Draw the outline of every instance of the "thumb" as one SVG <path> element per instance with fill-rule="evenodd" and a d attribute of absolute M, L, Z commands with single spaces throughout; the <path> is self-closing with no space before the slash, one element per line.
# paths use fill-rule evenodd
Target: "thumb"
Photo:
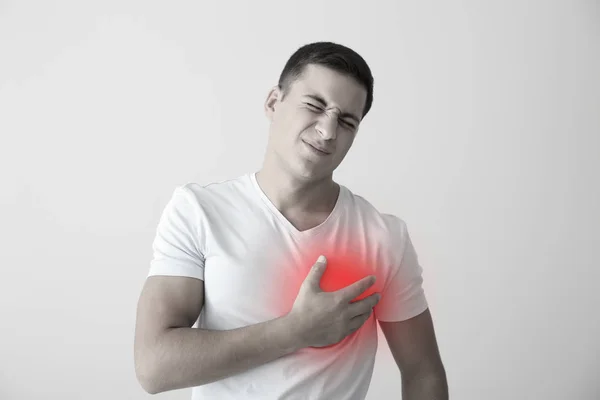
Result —
<path fill-rule="evenodd" d="M 313 265 L 308 274 L 305 280 L 305 282 L 314 288 L 320 288 L 320 281 L 325 271 L 327 262 L 325 256 L 321 255 L 317 260 L 317 262 Z"/>

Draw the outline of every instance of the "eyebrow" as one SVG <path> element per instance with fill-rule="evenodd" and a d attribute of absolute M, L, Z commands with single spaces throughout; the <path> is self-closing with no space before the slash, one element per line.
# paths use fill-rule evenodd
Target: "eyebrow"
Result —
<path fill-rule="evenodd" d="M 315 94 L 307 94 L 303 96 L 306 97 L 313 99 L 315 101 L 321 103 L 325 108 L 327 105 L 327 103 L 323 97 L 319 95 Z M 341 112 L 340 115 L 341 118 L 349 118 L 355 120 L 356 124 L 360 123 L 360 119 L 355 115 L 351 113 L 347 112 Z"/>

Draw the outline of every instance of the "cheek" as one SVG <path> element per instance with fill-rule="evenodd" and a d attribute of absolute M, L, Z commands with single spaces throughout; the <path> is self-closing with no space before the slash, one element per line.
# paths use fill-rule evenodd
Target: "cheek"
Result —
<path fill-rule="evenodd" d="M 271 126 L 272 132 L 273 140 L 278 146 L 289 147 L 293 142 L 297 136 L 298 130 L 298 125 L 295 121 L 293 117 L 290 113 L 286 113 L 282 109 L 277 116 L 273 121 Z"/>
<path fill-rule="evenodd" d="M 280 132 L 281 136 L 284 136 L 289 139 L 293 140 L 302 132 L 310 128 L 313 123 L 310 118 L 303 113 L 295 112 L 290 112 L 285 115 L 281 115 L 277 123 L 277 131 Z"/>
<path fill-rule="evenodd" d="M 311 127 L 315 125 L 316 121 L 316 117 L 315 114 L 305 109 L 294 109 L 290 116 L 289 122 L 290 126 L 294 126 L 297 131 L 301 131 L 306 130 Z"/>
<path fill-rule="evenodd" d="M 340 160 L 340 161 L 344 158 L 351 147 L 353 142 L 353 137 L 348 137 L 342 136 L 348 134 L 346 131 L 338 136 L 338 140 L 336 152 L 336 159 Z"/>

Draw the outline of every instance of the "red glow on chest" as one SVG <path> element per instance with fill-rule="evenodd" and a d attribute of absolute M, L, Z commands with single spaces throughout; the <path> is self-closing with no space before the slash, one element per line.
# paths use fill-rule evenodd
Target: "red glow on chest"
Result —
<path fill-rule="evenodd" d="M 327 257 L 327 267 L 321 279 L 321 290 L 329 292 L 336 291 L 348 286 L 370 275 L 375 275 L 373 266 L 369 266 L 359 260 L 351 255 L 334 253 Z M 376 292 L 374 284 L 364 292 L 352 300 L 354 301 L 360 300 Z"/>
<path fill-rule="evenodd" d="M 376 276 L 376 283 L 354 298 L 352 301 L 360 300 L 376 292 L 381 293 L 383 285 L 383 276 L 379 276 L 381 270 L 366 259 L 356 251 L 329 246 L 325 243 L 316 243 L 305 250 L 301 258 L 293 263 L 289 260 L 284 260 L 278 265 L 285 269 L 281 276 L 286 277 L 278 283 L 280 301 L 275 305 L 279 314 L 282 315 L 290 311 L 299 292 L 301 286 L 320 254 L 327 258 L 326 268 L 320 282 L 320 290 L 327 292 L 333 292 L 344 288 L 370 275 Z"/>
<path fill-rule="evenodd" d="M 285 315 L 291 310 L 301 287 L 312 267 L 320 255 L 324 255 L 327 260 L 326 267 L 320 281 L 320 290 L 327 292 L 333 292 L 344 288 L 372 274 L 376 277 L 376 282 L 364 291 L 356 296 L 351 302 L 362 300 L 374 293 L 381 293 L 384 285 L 384 277 L 381 273 L 382 269 L 373 263 L 377 260 L 370 260 L 361 252 L 356 249 L 364 249 L 364 245 L 358 241 L 355 245 L 347 245 L 343 247 L 329 244 L 323 241 L 316 241 L 311 244 L 305 244 L 302 252 L 302 256 L 277 262 L 275 267 L 280 271 L 278 282 L 273 282 L 277 287 L 273 303 L 277 315 Z M 363 328 L 360 329 L 342 340 L 342 342 L 325 347 L 313 348 L 316 352 L 315 356 L 330 348 L 334 348 L 349 340 Z M 374 312 L 369 319 L 375 318 Z"/>

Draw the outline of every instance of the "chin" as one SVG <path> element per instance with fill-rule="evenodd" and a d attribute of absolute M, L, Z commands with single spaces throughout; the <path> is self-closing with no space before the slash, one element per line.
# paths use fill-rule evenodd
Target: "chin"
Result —
<path fill-rule="evenodd" d="M 295 170 L 298 178 L 309 181 L 313 181 L 320 180 L 332 174 L 332 172 L 328 170 L 321 168 L 312 168 L 300 167 Z"/>
<path fill-rule="evenodd" d="M 281 165 L 291 177 L 298 179 L 298 180 L 311 181 L 319 180 L 332 175 L 333 171 L 331 171 L 328 165 L 324 165 L 320 163 L 316 163 L 306 159 L 300 155 L 289 157 L 286 160 L 282 158 L 283 163 Z"/>

